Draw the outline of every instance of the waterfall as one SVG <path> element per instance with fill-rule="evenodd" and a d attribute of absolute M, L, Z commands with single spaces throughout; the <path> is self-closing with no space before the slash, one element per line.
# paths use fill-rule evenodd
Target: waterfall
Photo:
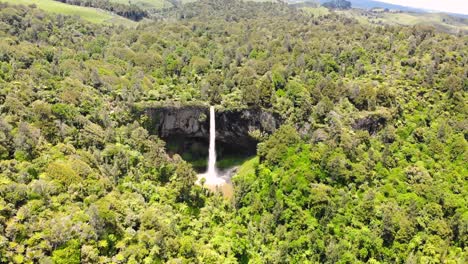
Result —
<path fill-rule="evenodd" d="M 216 132 L 215 111 L 214 106 L 210 106 L 210 131 L 209 138 L 210 136 L 209 145 L 209 151 L 208 168 L 207 175 L 209 178 L 213 177 L 217 177 L 216 167 L 216 150 L 215 146 L 216 142 Z"/>
<path fill-rule="evenodd" d="M 215 146 L 216 142 L 216 133 L 215 114 L 215 110 L 214 106 L 210 106 L 210 119 L 209 126 L 210 124 L 209 139 L 210 137 L 209 144 L 208 169 L 205 173 L 198 175 L 199 180 L 203 178 L 205 179 L 205 184 L 209 186 L 220 186 L 225 185 L 226 181 L 218 172 L 216 165 L 216 150 Z"/>

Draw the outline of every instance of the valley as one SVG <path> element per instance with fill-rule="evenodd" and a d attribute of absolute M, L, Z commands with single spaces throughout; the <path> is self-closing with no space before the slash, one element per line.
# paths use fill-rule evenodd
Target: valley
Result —
<path fill-rule="evenodd" d="M 210 0 L 165 2 L 144 0 L 107 2 L 78 0 L 69 5 L 50 0 L 0 1 L 0 263 L 309 263 L 465 263 L 468 245 L 468 38 L 465 19 L 439 14 L 352 9 L 342 0 L 324 7 L 313 4 L 294 4 L 277 1 Z"/>

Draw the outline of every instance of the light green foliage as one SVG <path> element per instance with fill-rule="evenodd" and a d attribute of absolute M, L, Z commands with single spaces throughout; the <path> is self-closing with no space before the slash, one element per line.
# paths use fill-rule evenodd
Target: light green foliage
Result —
<path fill-rule="evenodd" d="M 314 16 L 316 17 L 325 16 L 323 15 L 328 15 L 330 12 L 331 11 L 327 8 L 323 7 L 319 6 L 321 7 L 303 7 L 302 9 Z"/>
<path fill-rule="evenodd" d="M 71 184 L 78 183 L 80 180 L 79 175 L 73 170 L 71 162 L 57 161 L 48 165 L 47 169 L 46 170 L 47 177 L 48 177 L 52 180 L 58 181 L 60 183 L 66 186 L 67 186 Z"/>
<path fill-rule="evenodd" d="M 80 258 L 81 253 L 80 250 L 80 246 L 79 242 L 75 240 L 70 240 L 63 248 L 55 250 L 52 255 L 52 259 L 54 263 L 61 264 L 77 264 L 81 263 Z"/>

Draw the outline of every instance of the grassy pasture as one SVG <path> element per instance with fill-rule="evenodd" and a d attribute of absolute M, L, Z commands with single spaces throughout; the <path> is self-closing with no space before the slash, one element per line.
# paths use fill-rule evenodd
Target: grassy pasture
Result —
<path fill-rule="evenodd" d="M 17 4 L 28 5 L 35 4 L 39 8 L 49 12 L 66 15 L 75 15 L 79 16 L 83 19 L 89 21 L 93 23 L 104 23 L 115 24 L 134 25 L 135 22 L 102 10 L 93 8 L 70 5 L 55 1 L 51 0 L 0 0 L 0 2 L 6 2 L 12 4 Z"/>

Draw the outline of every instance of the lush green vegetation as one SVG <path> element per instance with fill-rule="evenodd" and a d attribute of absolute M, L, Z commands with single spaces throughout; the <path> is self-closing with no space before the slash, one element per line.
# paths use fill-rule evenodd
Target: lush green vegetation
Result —
<path fill-rule="evenodd" d="M 336 13 L 316 16 L 280 3 L 259 3 L 228 0 L 203 0 L 166 12 L 167 19 L 130 28 L 85 22 L 75 17 L 48 14 L 35 7 L 0 5 L 0 263 L 465 263 L 468 250 L 468 142 L 467 103 L 468 81 L 468 36 L 447 34 L 426 26 L 403 27 L 398 25 L 370 26 Z M 166 154 L 165 143 L 145 128 L 147 118 L 140 113 L 145 104 L 198 104 L 207 101 L 230 109 L 256 107 L 271 109 L 285 118 L 285 124 L 273 135 L 261 137 L 256 157 L 246 162 L 233 179 L 234 192 L 231 201 L 196 184 L 196 174 L 191 166 L 179 156 Z"/>
<path fill-rule="evenodd" d="M 302 7 L 303 10 L 313 15 L 318 17 L 320 16 L 324 16 L 329 14 L 330 13 L 329 9 L 328 9 L 324 7 Z"/>
<path fill-rule="evenodd" d="M 246 157 L 242 155 L 228 155 L 218 160 L 216 165 L 218 168 L 223 170 L 235 167 L 243 164 L 251 159 L 253 157 Z"/>

